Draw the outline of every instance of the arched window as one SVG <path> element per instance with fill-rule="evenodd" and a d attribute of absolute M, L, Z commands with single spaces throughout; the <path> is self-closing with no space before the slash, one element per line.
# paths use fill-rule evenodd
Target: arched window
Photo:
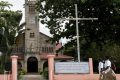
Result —
<path fill-rule="evenodd" d="M 36 57 L 29 57 L 27 61 L 27 69 L 28 73 L 29 73 L 33 72 L 31 73 L 35 72 L 34 73 L 37 72 L 38 72 L 38 61 Z"/>

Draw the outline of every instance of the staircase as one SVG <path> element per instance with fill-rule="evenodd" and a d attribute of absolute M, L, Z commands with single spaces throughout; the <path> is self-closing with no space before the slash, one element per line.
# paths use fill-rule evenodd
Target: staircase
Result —
<path fill-rule="evenodd" d="M 18 80 L 44 80 L 42 76 L 42 75 L 29 74 L 27 75 L 25 75 L 22 77 L 23 78 Z"/>

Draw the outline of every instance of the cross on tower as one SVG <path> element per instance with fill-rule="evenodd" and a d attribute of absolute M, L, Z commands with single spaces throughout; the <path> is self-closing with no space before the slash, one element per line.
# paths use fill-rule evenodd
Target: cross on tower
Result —
<path fill-rule="evenodd" d="M 77 42 L 77 52 L 78 58 L 78 62 L 80 62 L 80 49 L 79 36 L 79 31 L 78 24 L 78 20 L 98 20 L 98 18 L 78 18 L 77 5 L 76 3 L 75 5 L 75 10 L 76 18 L 59 18 L 59 20 L 76 20 L 76 30 Z M 58 19 L 57 18 L 57 20 L 58 20 Z"/>

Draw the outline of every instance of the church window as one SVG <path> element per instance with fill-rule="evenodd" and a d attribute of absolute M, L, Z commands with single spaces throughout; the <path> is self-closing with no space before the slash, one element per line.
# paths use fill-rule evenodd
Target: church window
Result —
<path fill-rule="evenodd" d="M 35 36 L 35 34 L 34 33 L 30 33 L 30 38 L 34 38 Z"/>
<path fill-rule="evenodd" d="M 53 53 L 53 47 L 42 47 L 42 52 L 45 53 Z"/>
<path fill-rule="evenodd" d="M 43 46 L 42 48 L 42 52 L 45 52 L 45 50 Z"/>
<path fill-rule="evenodd" d="M 49 46 L 49 49 L 48 49 L 51 54 L 50 48 Z"/>
<path fill-rule="evenodd" d="M 49 48 L 48 46 L 46 49 L 47 53 L 50 53 Z"/>
<path fill-rule="evenodd" d="M 34 0 L 27 0 L 30 1 L 36 1 Z"/>
<path fill-rule="evenodd" d="M 49 47 L 49 52 L 52 53 L 53 51 L 53 47 Z"/>
<path fill-rule="evenodd" d="M 45 47 L 45 52 L 48 53 L 49 53 L 48 47 Z"/>
<path fill-rule="evenodd" d="M 45 53 L 47 53 L 47 47 L 45 47 Z"/>
<path fill-rule="evenodd" d="M 29 13 L 35 13 L 35 6 L 33 5 L 29 5 Z"/>

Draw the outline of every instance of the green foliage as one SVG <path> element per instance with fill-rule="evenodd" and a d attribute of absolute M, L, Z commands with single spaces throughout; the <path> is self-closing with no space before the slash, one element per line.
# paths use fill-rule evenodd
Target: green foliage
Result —
<path fill-rule="evenodd" d="M 43 73 L 43 72 L 40 68 L 38 72 L 41 76 Z"/>
<path fill-rule="evenodd" d="M 18 76 L 19 80 L 23 80 L 23 74 L 24 76 L 27 72 L 23 69 L 18 71 Z"/>
<path fill-rule="evenodd" d="M 10 4 L 6 1 L 1 1 L 0 4 L 0 10 L 4 10 L 7 6 L 9 8 L 13 5 L 11 4 Z"/>
<path fill-rule="evenodd" d="M 27 72 L 23 69 L 17 72 L 19 73 L 17 74 L 21 75 L 25 75 Z"/>
<path fill-rule="evenodd" d="M 10 49 L 12 45 L 14 45 L 16 37 L 16 35 L 18 34 L 20 27 L 19 29 L 19 24 L 22 17 L 22 15 L 21 11 L 16 11 L 6 10 L 5 8 L 9 6 L 10 6 L 12 5 L 7 2 L 5 2 L 1 1 L 0 3 L 0 7 L 2 7 L 2 9 L 0 9 L 0 47 L 7 47 L 5 48 Z"/>
<path fill-rule="evenodd" d="M 77 4 L 78 8 L 78 17 L 80 18 L 84 17 L 88 18 L 91 17 L 95 17 L 99 19 L 96 21 L 79 21 L 78 23 L 79 27 L 80 43 L 81 55 L 88 57 L 86 56 L 96 57 L 96 58 L 101 56 L 105 53 L 107 54 L 111 47 L 109 44 L 117 44 L 118 47 L 120 44 L 120 22 L 119 24 L 120 16 L 120 0 L 58 0 L 60 1 L 52 0 L 39 0 L 37 4 L 37 9 L 40 13 L 40 18 L 44 19 L 41 21 L 43 24 L 47 24 L 47 26 L 50 30 L 50 33 L 53 34 L 53 38 L 52 41 L 58 41 L 62 38 L 65 38 L 71 40 L 63 47 L 67 49 L 66 51 L 68 51 L 75 52 L 76 50 L 76 26 L 75 21 L 71 20 L 72 21 L 59 20 L 56 18 L 74 18 L 75 16 L 75 8 L 74 4 Z M 106 52 L 100 49 L 103 49 L 105 45 L 108 45 L 107 50 Z M 111 53 L 112 55 L 114 54 L 112 53 Z M 90 53 L 92 54 L 87 54 Z M 64 24 L 66 25 L 63 25 Z"/>
<path fill-rule="evenodd" d="M 3 67 L 1 63 L 0 68 L 0 74 L 3 74 L 4 70 L 4 69 Z"/>
<path fill-rule="evenodd" d="M 7 2 L 1 1 L 0 2 L 0 52 L 1 50 L 3 54 L 4 52 L 3 57 L 3 61 L 2 59 L 3 63 L 2 65 L 6 62 L 7 62 L 8 59 L 12 51 L 12 49 L 15 44 L 16 38 L 19 34 L 19 30 L 20 31 L 22 27 L 18 26 L 20 25 L 20 21 L 22 17 L 22 15 L 21 11 L 13 11 L 6 9 L 7 7 L 10 8 L 10 6 L 13 6 Z"/>
<path fill-rule="evenodd" d="M 3 60 L 3 55 L 1 55 L 0 58 L 0 74 L 3 74 L 4 73 L 4 69 Z"/>
<path fill-rule="evenodd" d="M 48 67 L 46 67 L 43 72 L 43 74 L 44 78 L 48 79 Z"/>
<path fill-rule="evenodd" d="M 88 54 L 87 52 L 88 56 L 88 57 L 92 57 L 93 59 L 97 59 L 98 60 L 100 58 L 105 58 L 105 56 L 109 56 L 113 58 L 115 60 L 119 61 L 120 53 L 119 55 L 120 50 L 120 46 L 116 44 L 107 44 L 102 47 L 96 45 L 96 43 L 92 43 L 89 49 L 88 50 Z"/>

